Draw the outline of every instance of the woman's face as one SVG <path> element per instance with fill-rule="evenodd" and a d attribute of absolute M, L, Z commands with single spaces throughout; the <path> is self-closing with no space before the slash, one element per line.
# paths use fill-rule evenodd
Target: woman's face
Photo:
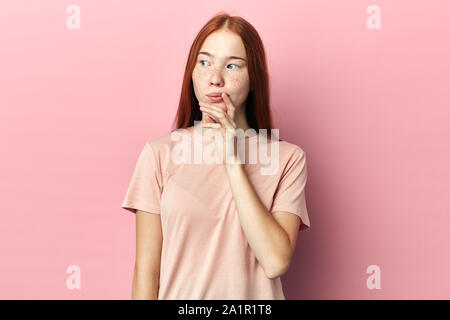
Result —
<path fill-rule="evenodd" d="M 192 78 L 195 95 L 200 102 L 212 103 L 224 106 L 223 100 L 217 102 L 206 95 L 218 92 L 224 92 L 228 94 L 232 103 L 236 107 L 236 111 L 243 106 L 247 98 L 250 88 L 249 76 L 247 66 L 247 57 L 244 45 L 240 36 L 226 29 L 222 29 L 212 33 L 206 38 L 199 51 L 195 67 L 192 74 Z"/>

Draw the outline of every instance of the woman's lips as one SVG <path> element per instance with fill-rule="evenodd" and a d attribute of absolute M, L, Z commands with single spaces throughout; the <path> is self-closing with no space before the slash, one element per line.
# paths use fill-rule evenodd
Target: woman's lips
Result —
<path fill-rule="evenodd" d="M 209 99 L 213 102 L 222 102 L 223 100 L 224 99 L 220 96 L 208 96 Z"/>

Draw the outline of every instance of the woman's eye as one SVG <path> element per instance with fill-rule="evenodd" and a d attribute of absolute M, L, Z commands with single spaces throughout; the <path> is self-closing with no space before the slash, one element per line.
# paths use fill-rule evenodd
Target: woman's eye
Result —
<path fill-rule="evenodd" d="M 209 65 L 208 64 L 208 61 L 205 60 L 201 60 L 199 61 L 200 65 L 205 66 Z M 237 68 L 232 68 L 232 70 L 235 69 L 240 68 L 238 65 L 234 64 L 230 64 L 227 66 L 234 66 Z M 204 64 L 205 63 L 207 64 Z"/>
<path fill-rule="evenodd" d="M 229 66 L 232 65 L 236 66 L 238 69 L 239 67 L 239 66 L 235 64 L 229 64 Z M 235 69 L 236 69 L 237 68 L 235 68 Z"/>

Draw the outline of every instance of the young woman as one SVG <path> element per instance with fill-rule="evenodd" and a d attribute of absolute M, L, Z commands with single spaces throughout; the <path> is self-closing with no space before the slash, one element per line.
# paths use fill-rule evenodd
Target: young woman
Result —
<path fill-rule="evenodd" d="M 136 214 L 136 258 L 131 299 L 247 299 L 285 299 L 280 278 L 288 269 L 293 255 L 299 230 L 307 230 L 310 226 L 305 199 L 305 189 L 307 174 L 305 152 L 294 144 L 274 138 L 269 103 L 269 81 L 263 44 L 255 28 L 241 17 L 220 13 L 209 20 L 199 33 L 192 44 L 187 62 L 176 119 L 176 130 L 146 142 L 140 154 L 122 207 Z M 189 147 L 211 149 L 211 139 L 207 139 L 207 132 L 224 139 L 220 145 L 215 138 L 211 152 L 223 161 L 216 163 L 174 161 L 179 140 L 174 139 L 174 134 L 183 131 Z M 263 129 L 266 129 L 271 160 L 276 160 L 276 167 L 268 174 L 262 174 L 263 161 L 248 163 L 246 156 L 254 146 L 260 151 Z M 243 138 L 235 133 L 239 130 L 253 133 Z M 188 160 L 193 159 L 192 153 L 188 153 Z M 237 143 L 244 147 L 235 148 Z"/>

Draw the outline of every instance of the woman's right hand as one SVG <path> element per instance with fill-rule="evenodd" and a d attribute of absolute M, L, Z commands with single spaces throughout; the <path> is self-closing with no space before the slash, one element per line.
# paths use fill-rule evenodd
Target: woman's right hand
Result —
<path fill-rule="evenodd" d="M 203 118 L 202 123 L 218 123 L 206 113 L 202 111 Z M 220 104 L 218 104 L 216 105 L 220 107 L 224 109 L 226 108 Z"/>

